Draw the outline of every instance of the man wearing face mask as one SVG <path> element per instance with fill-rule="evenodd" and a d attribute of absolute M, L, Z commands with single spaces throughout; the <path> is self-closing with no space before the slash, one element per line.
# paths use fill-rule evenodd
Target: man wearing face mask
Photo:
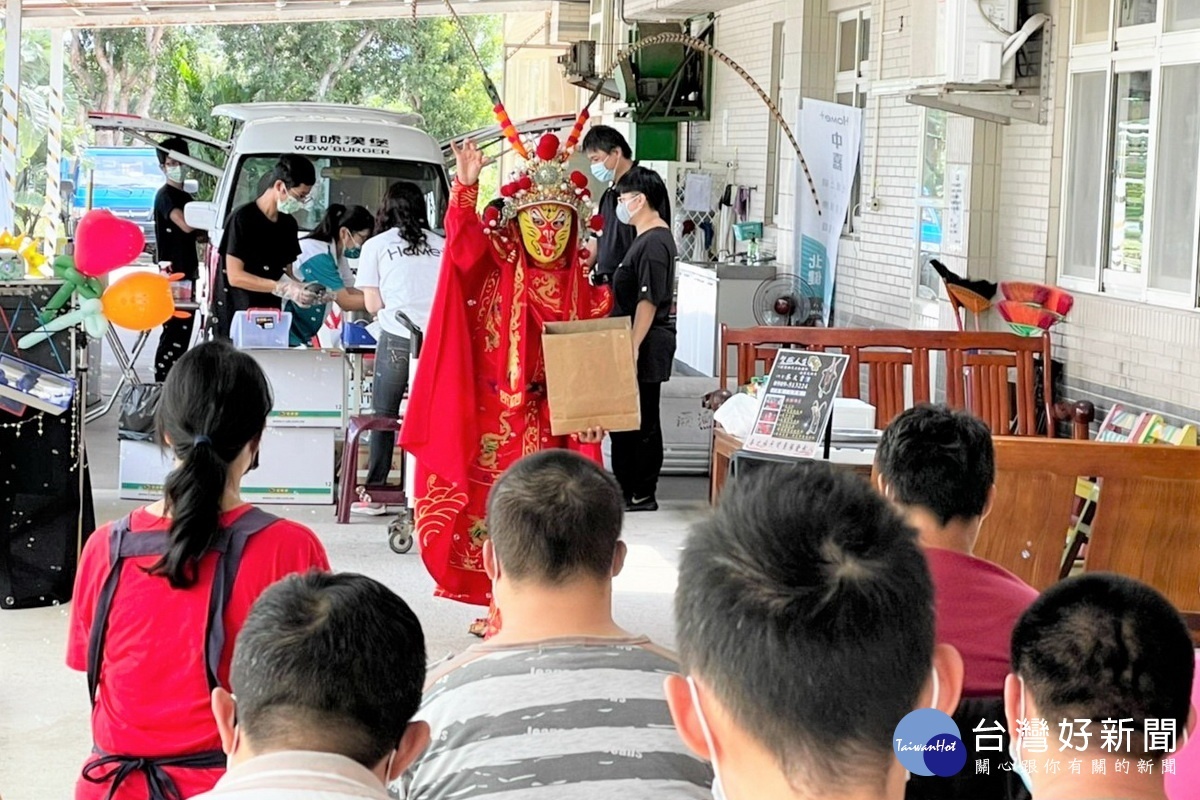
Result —
<path fill-rule="evenodd" d="M 430 744 L 427 723 L 410 721 L 419 707 L 425 672 L 425 642 L 419 621 L 404 600 L 380 583 L 363 575 L 315 573 L 284 579 L 265 591 L 256 601 L 236 641 L 230 675 L 231 692 L 219 687 L 212 692 L 212 707 L 230 769 L 204 798 L 239 800 L 388 800 L 387 786 Z"/>
<path fill-rule="evenodd" d="M 893 737 L 898 723 L 912 710 L 930 706 L 948 714 L 958 705 L 963 662 L 951 645 L 935 645 L 932 581 L 912 529 L 864 480 L 816 461 L 790 465 L 767 465 L 738 476 L 725 490 L 714 516 L 695 529 L 682 554 L 675 605 L 677 636 L 682 674 L 665 678 L 667 700 L 681 737 L 693 751 L 712 762 L 715 774 L 713 798 L 735 800 L 902 800 L 908 775 L 894 754 Z"/>
<path fill-rule="evenodd" d="M 1196 721 L 1191 699 L 1196 660 L 1187 624 L 1167 599 L 1146 584 L 1115 574 L 1091 573 L 1060 581 L 1041 595 L 1018 620 L 1012 636 L 1012 672 L 1006 679 L 1004 695 L 1013 770 L 1025 783 L 1035 800 L 1070 798 L 1074 800 L 1161 800 L 1194 797 L 1195 785 L 1168 787 L 1164 760 L 1187 762 L 1197 758 L 1191 747 L 1184 750 Z M 1068 766 L 1073 758 L 1084 764 L 1077 774 Z M 1045 766 L 1054 759 L 1061 763 L 1057 771 Z M 1110 729 L 1108 745 L 1102 731 Z"/>
<path fill-rule="evenodd" d="M 617 219 L 618 200 L 615 186 L 638 162 L 633 160 L 631 147 L 622 134 L 613 127 L 595 124 L 583 138 L 580 149 L 589 160 L 592 176 L 607 187 L 598 201 L 598 213 L 605 219 L 600 237 L 592 249 L 593 265 L 591 279 L 597 286 L 610 283 L 616 270 L 635 238 L 635 229 Z M 670 224 L 670 207 L 668 203 L 662 214 L 666 223 Z"/>
<path fill-rule="evenodd" d="M 301 251 L 298 224 L 292 215 L 311 206 L 310 194 L 316 179 L 315 166 L 305 157 L 295 154 L 283 154 L 276 163 L 259 198 L 234 210 L 227 223 L 220 246 L 221 269 L 215 294 L 217 335 L 228 339 L 234 313 L 252 308 L 280 308 L 285 299 L 305 308 L 330 300 L 328 294 L 296 280 L 292 274 L 292 266 Z"/>
<path fill-rule="evenodd" d="M 184 220 L 184 207 L 195 198 L 183 188 L 187 169 L 174 155 L 190 156 L 188 142 L 178 137 L 171 137 L 161 142 L 157 149 L 157 156 L 167 181 L 156 194 L 154 205 L 154 223 L 158 261 L 170 262 L 172 272 L 181 274 L 194 285 L 198 275 L 197 240 L 205 232 L 191 227 Z M 183 318 L 172 318 L 163 324 L 155 359 L 155 381 L 164 382 L 174 362 L 189 348 L 194 324 L 194 314 Z"/>

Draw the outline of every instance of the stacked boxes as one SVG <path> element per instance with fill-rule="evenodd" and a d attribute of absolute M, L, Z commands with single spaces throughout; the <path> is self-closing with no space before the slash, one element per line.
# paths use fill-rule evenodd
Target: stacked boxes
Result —
<path fill-rule="evenodd" d="M 274 403 L 261 444 L 258 468 L 247 473 L 242 482 L 242 495 L 246 501 L 258 504 L 332 504 L 334 499 L 334 443 L 342 431 L 345 394 L 342 351 L 307 349 L 263 349 L 248 351 L 262 367 L 272 387 Z M 120 441 L 119 497 L 152 500 L 161 497 L 163 483 L 172 466 L 170 454 L 153 442 L 139 441 Z"/>

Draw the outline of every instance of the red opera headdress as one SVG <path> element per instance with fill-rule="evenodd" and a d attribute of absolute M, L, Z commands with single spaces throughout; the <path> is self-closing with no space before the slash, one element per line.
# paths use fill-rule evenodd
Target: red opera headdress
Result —
<path fill-rule="evenodd" d="M 579 140 L 582 129 L 588 118 L 588 112 L 585 108 L 580 114 L 565 144 L 553 132 L 542 135 L 532 153 L 517 133 L 502 105 L 498 104 L 495 110 L 503 130 L 513 148 L 525 161 L 499 189 L 504 204 L 501 210 L 490 208 L 484 214 L 485 230 L 490 233 L 509 224 L 522 209 L 546 203 L 568 206 L 574 210 L 579 221 L 577 231 L 581 241 L 590 234 L 597 234 L 601 226 L 601 219 L 593 214 L 593 206 L 587 178 L 583 173 L 570 169 L 567 163 Z"/>

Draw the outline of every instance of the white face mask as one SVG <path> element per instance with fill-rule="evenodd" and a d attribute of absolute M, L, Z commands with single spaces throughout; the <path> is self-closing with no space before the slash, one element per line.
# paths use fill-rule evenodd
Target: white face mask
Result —
<path fill-rule="evenodd" d="M 1009 753 L 1012 764 L 1012 770 L 1022 781 L 1028 791 L 1032 794 L 1033 790 L 1031 778 L 1024 766 L 1020 757 L 1021 745 L 1021 735 L 1019 730 L 1012 732 L 1009 748 Z M 1018 680 L 1020 684 L 1020 697 L 1018 711 L 1018 720 L 1026 720 L 1025 686 L 1023 678 L 1018 675 Z"/>
<path fill-rule="evenodd" d="M 714 775 L 712 790 L 714 800 L 727 800 L 721 777 L 721 772 L 716 758 L 714 743 L 709 726 L 700 702 L 696 685 L 692 677 L 688 675 L 687 680 L 692 700 L 710 756 L 710 761 Z"/>

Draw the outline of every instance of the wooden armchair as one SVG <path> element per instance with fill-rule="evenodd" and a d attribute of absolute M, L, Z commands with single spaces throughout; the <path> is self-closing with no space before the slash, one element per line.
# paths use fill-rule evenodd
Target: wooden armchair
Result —
<path fill-rule="evenodd" d="M 760 327 L 736 330 L 723 326 L 720 371 L 721 385 L 727 387 L 734 376 L 738 386 L 749 382 L 752 377 L 768 373 L 780 348 L 843 352 L 850 359 L 842 386 L 842 396 L 864 399 L 876 407 L 876 427 L 882 429 L 905 408 L 933 399 L 931 356 L 943 354 L 946 366 L 945 402 L 953 407 L 967 409 L 984 420 L 995 435 L 1038 436 L 1039 413 L 1045 413 L 1044 420 L 1053 421 L 1049 335 L 1031 339 L 1008 333 L 940 331 Z M 1036 361 L 1047 366 L 1041 371 L 1043 406 L 1040 410 L 1035 403 Z M 734 350 L 735 375 L 730 374 L 729 350 Z M 1054 436 L 1054 424 L 1044 424 L 1043 435 Z"/>
<path fill-rule="evenodd" d="M 1062 563 L 1076 482 L 1080 476 L 1096 476 L 1103 480 L 1083 570 L 1110 571 L 1134 577 L 1160 590 L 1194 625 L 1200 618 L 1200 516 L 1192 512 L 1200 503 L 1200 448 L 1009 437 L 996 437 L 997 497 L 992 515 L 984 523 L 975 554 L 1001 565 L 1042 591 L 1071 569 L 1071 565 Z"/>

